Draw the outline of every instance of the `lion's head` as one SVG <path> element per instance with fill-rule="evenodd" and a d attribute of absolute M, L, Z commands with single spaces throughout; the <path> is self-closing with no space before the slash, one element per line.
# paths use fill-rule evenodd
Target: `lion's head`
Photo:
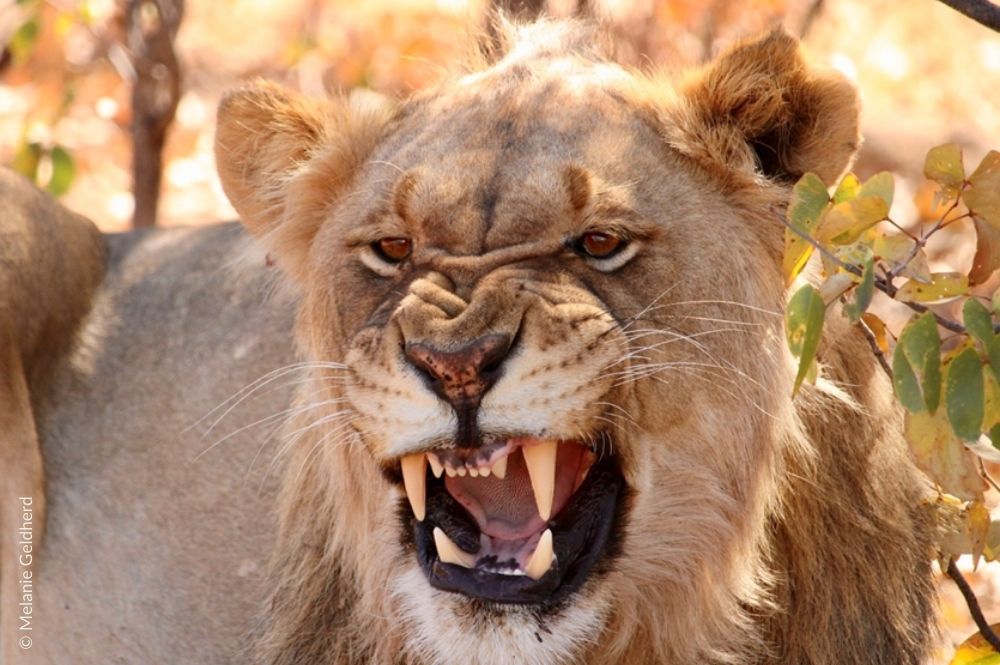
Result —
<path fill-rule="evenodd" d="M 796 177 L 809 170 L 831 179 L 845 167 L 857 147 L 857 98 L 844 78 L 806 66 L 795 40 L 780 31 L 737 47 L 679 83 L 626 71 L 598 52 L 591 29 L 559 22 L 512 29 L 504 55 L 488 66 L 397 104 L 369 94 L 313 102 L 263 82 L 232 92 L 220 107 L 217 154 L 224 187 L 246 224 L 276 257 L 303 292 L 298 331 L 312 380 L 299 396 L 273 597 L 262 645 L 272 662 L 458 663 L 685 662 L 755 649 L 753 616 L 767 614 L 774 582 L 767 562 L 788 449 L 803 437 L 789 400 L 791 372 L 779 315 L 785 296 L 779 265 L 784 230 L 776 215 Z"/>

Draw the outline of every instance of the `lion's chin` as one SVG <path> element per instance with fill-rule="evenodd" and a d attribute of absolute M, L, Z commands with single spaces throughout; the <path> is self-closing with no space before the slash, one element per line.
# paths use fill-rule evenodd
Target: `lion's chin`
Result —
<path fill-rule="evenodd" d="M 581 587 L 600 560 L 606 557 L 620 538 L 613 537 L 620 515 L 625 480 L 613 454 L 596 455 L 590 446 L 577 441 L 511 437 L 470 449 L 442 448 L 404 457 L 399 465 L 411 508 L 403 513 L 404 539 L 413 543 L 420 566 L 432 587 L 493 603 L 551 605 L 559 603 Z"/>

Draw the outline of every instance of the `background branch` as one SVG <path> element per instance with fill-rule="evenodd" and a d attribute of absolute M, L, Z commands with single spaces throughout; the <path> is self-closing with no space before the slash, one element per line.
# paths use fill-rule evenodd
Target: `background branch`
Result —
<path fill-rule="evenodd" d="M 939 1 L 957 11 L 979 23 L 997 32 L 1000 32 L 1000 7 L 989 0 L 939 0 Z"/>
<path fill-rule="evenodd" d="M 994 650 L 1000 653 L 1000 639 L 992 629 L 984 616 L 974 593 L 962 574 L 958 569 L 954 560 L 949 560 L 946 572 L 960 590 L 966 602 L 973 619 L 983 638 L 992 646 Z"/>

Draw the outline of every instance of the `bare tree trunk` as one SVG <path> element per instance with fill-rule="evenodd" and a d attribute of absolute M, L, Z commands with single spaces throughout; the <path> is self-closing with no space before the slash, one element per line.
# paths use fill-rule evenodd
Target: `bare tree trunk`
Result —
<path fill-rule="evenodd" d="M 180 96 L 181 73 L 174 46 L 175 39 L 183 14 L 183 0 L 125 0 L 124 13 L 127 44 L 134 74 L 132 99 L 133 185 L 135 204 L 133 223 L 136 228 L 154 226 L 156 222 L 162 172 L 162 155 L 168 129 L 173 120 Z"/>

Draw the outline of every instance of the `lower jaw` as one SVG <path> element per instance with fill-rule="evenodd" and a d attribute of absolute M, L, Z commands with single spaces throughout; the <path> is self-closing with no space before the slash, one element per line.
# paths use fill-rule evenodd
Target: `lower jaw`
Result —
<path fill-rule="evenodd" d="M 553 537 L 555 561 L 550 569 L 537 580 L 521 575 L 508 575 L 442 562 L 437 556 L 433 535 L 435 526 L 442 526 L 452 533 L 465 531 L 467 541 L 475 542 L 479 536 L 475 522 L 442 486 L 428 488 L 428 515 L 423 522 L 414 521 L 407 505 L 404 521 L 412 523 L 411 534 L 420 566 L 432 587 L 492 603 L 549 606 L 561 603 L 577 590 L 620 550 L 625 508 L 625 483 L 614 459 L 599 459 L 590 470 L 585 481 L 565 507 L 547 523 Z"/>

